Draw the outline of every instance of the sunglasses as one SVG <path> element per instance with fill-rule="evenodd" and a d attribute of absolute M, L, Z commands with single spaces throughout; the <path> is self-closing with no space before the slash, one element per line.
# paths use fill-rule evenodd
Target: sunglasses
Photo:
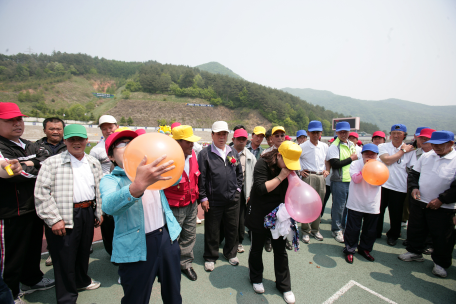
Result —
<path fill-rule="evenodd" d="M 131 141 L 127 141 L 129 142 L 123 142 L 119 143 L 114 147 L 117 148 L 122 148 L 127 146 Z"/>
<path fill-rule="evenodd" d="M 278 138 L 281 137 L 285 137 L 285 134 L 274 134 L 274 137 Z"/>

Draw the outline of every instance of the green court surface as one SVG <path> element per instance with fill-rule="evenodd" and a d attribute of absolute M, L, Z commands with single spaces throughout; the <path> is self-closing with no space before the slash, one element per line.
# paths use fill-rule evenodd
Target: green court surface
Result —
<path fill-rule="evenodd" d="M 356 254 L 353 265 L 346 263 L 342 252 L 343 246 L 331 237 L 330 224 L 330 200 L 321 224 L 321 233 L 325 238 L 322 243 L 312 239 L 309 245 L 301 243 L 301 248 L 298 252 L 288 251 L 291 275 L 292 289 L 296 297 L 296 303 L 333 303 L 337 304 L 360 303 L 456 303 L 456 270 L 455 263 L 456 253 L 453 254 L 453 265 L 448 270 L 448 277 L 444 279 L 434 276 L 431 271 L 434 264 L 428 255 L 423 262 L 402 262 L 396 257 L 405 251 L 401 238 L 395 248 L 387 245 L 385 235 L 375 243 L 372 255 L 376 258 L 375 262 L 370 262 Z M 223 257 L 220 248 L 220 257 L 213 272 L 208 274 L 204 270 L 203 250 L 204 244 L 204 223 L 197 227 L 197 240 L 194 250 L 195 258 L 193 266 L 198 276 L 198 280 L 194 282 L 182 275 L 181 292 L 184 303 L 285 303 L 281 295 L 275 287 L 275 279 L 273 267 L 273 253 L 263 252 L 265 294 L 255 294 L 249 281 L 248 270 L 248 251 L 250 247 L 250 241 L 247 235 L 244 241 L 245 253 L 238 254 L 240 265 L 236 267 L 229 265 Z M 96 243 L 90 260 L 89 275 L 94 279 L 101 282 L 101 287 L 93 291 L 86 291 L 79 293 L 78 303 L 84 304 L 89 303 L 119 303 L 123 295 L 122 287 L 118 284 L 117 267 L 112 265 L 102 243 Z M 29 303 L 55 303 L 55 289 L 25 295 L 25 301 Z M 159 283 L 155 281 L 150 303 L 162 303 Z M 48 255 L 44 253 L 41 266 L 46 277 L 53 278 L 53 268 L 45 266 L 44 262 Z M 389 223 L 384 224 L 384 233 L 389 229 Z M 405 239 L 406 231 L 404 227 L 401 234 Z"/>

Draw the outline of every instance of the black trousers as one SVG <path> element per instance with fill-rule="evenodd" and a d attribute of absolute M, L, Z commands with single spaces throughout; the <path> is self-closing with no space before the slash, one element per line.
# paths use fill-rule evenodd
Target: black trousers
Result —
<path fill-rule="evenodd" d="M 381 200 L 380 213 L 377 224 L 377 237 L 380 238 L 382 234 L 383 228 L 384 216 L 386 208 L 388 208 L 390 220 L 390 230 L 386 233 L 387 237 L 397 240 L 401 234 L 401 225 L 404 201 L 406 197 L 406 193 L 399 192 L 382 187 L 381 190 Z"/>
<path fill-rule="evenodd" d="M 105 249 L 110 256 L 112 255 L 112 243 L 113 241 L 115 224 L 113 216 L 107 214 L 103 214 L 103 222 L 101 226 L 100 227 L 103 242 Z"/>
<path fill-rule="evenodd" d="M 91 284 L 91 278 L 87 275 L 88 271 L 90 251 L 90 247 L 92 243 L 94 231 L 94 219 L 93 208 L 73 208 L 73 229 L 66 229 L 66 236 L 61 236 L 55 235 L 50 228 L 46 226 L 45 232 L 48 243 L 49 251 L 53 262 L 57 303 L 76 303 L 78 297 L 78 293 L 77 289 L 85 287 Z"/>
<path fill-rule="evenodd" d="M 35 211 L 27 214 L 7 219 L 0 220 L 1 255 L 0 268 L 4 281 L 11 290 L 15 299 L 19 293 L 19 282 L 28 286 L 33 286 L 42 280 L 43 274 L 40 269 L 41 254 L 41 250 L 43 234 L 43 221 L 37 216 Z"/>
<path fill-rule="evenodd" d="M 147 260 L 130 263 L 120 263 L 118 272 L 124 292 L 124 296 L 121 301 L 122 304 L 128 304 L 133 303 L 138 304 L 145 303 L 149 303 L 150 298 L 154 281 L 157 276 L 161 286 L 161 294 L 163 303 L 168 304 L 168 303 L 177 304 L 182 303 L 182 298 L 180 292 L 181 275 L 180 260 L 180 248 L 177 240 L 171 242 L 168 230 L 165 224 L 164 227 L 153 231 L 146 234 Z"/>
<path fill-rule="evenodd" d="M 326 186 L 326 191 L 324 199 L 321 213 L 321 217 L 323 216 L 327 202 L 328 201 L 331 194 L 331 187 L 327 185 Z"/>
<path fill-rule="evenodd" d="M 273 239 L 269 229 L 264 229 L 261 231 L 252 231 L 251 236 L 251 246 L 248 259 L 250 280 L 253 283 L 262 283 L 264 267 L 262 257 L 263 248 L 266 238 L 271 238 L 272 247 L 274 252 L 274 268 L 276 280 L 276 287 L 281 293 L 291 291 L 291 281 L 288 263 L 288 257 L 285 245 L 286 245 L 286 241 L 281 236 L 277 239 Z"/>
<path fill-rule="evenodd" d="M 344 239 L 345 247 L 343 251 L 347 254 L 354 254 L 356 249 L 361 250 L 366 250 L 371 252 L 376 239 L 376 233 L 377 221 L 380 214 L 375 214 L 365 213 L 353 210 L 347 208 L 347 215 L 346 228 L 344 234 Z M 361 225 L 362 226 L 361 239 L 360 237 Z"/>
<path fill-rule="evenodd" d="M 240 198 L 239 211 L 239 216 L 238 235 L 238 244 L 242 244 L 243 241 L 245 236 L 245 220 L 246 202 L 244 189 L 242 189 Z"/>
<path fill-rule="evenodd" d="M 410 212 L 407 233 L 407 238 L 408 242 L 407 251 L 412 253 L 421 254 L 426 247 L 426 238 L 429 232 L 431 234 L 434 250 L 431 257 L 436 264 L 444 268 L 450 267 L 452 263 L 452 255 L 455 243 L 455 236 L 453 218 L 455 210 L 440 208 L 435 210 L 426 208 L 427 204 L 416 200 L 412 198 L 410 202 Z"/>
<path fill-rule="evenodd" d="M 14 304 L 14 299 L 13 301 L 12 293 L 6 284 L 3 280 L 1 276 L 0 277 L 0 303 L 5 304 Z"/>
<path fill-rule="evenodd" d="M 234 201 L 222 206 L 214 206 L 210 207 L 209 211 L 205 213 L 205 218 L 204 229 L 205 233 L 204 238 L 204 251 L 203 258 L 209 262 L 214 262 L 219 258 L 220 228 L 221 222 L 223 219 L 225 243 L 223 251 L 225 258 L 230 259 L 237 256 L 238 239 L 239 207 L 239 201 Z"/>

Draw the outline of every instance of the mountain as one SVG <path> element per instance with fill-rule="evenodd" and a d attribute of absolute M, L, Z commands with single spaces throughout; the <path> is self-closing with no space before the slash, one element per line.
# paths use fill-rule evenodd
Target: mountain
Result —
<path fill-rule="evenodd" d="M 202 64 L 195 67 L 201 70 L 216 74 L 220 74 L 229 76 L 234 78 L 243 79 L 243 78 L 228 68 L 217 62 L 211 62 L 203 64 Z"/>
<path fill-rule="evenodd" d="M 374 101 L 356 99 L 349 97 L 337 95 L 328 91 L 309 89 L 283 88 L 282 90 L 298 97 L 312 104 L 325 107 L 325 109 L 351 116 L 360 117 L 361 121 L 372 123 L 377 125 L 383 130 L 389 130 L 392 125 L 397 123 L 401 123 L 406 125 L 408 129 L 408 133 L 412 134 L 417 127 L 426 126 L 439 130 L 449 130 L 456 133 L 456 123 L 454 118 L 456 115 L 456 106 L 431 106 L 422 104 L 393 98 L 384 100 Z"/>

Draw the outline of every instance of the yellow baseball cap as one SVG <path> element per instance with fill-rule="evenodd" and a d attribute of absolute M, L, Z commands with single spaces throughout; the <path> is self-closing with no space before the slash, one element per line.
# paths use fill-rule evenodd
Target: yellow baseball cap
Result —
<path fill-rule="evenodd" d="M 266 131 L 264 127 L 260 126 L 256 126 L 253 131 L 253 135 L 254 134 L 258 135 L 261 134 L 265 135 Z"/>
<path fill-rule="evenodd" d="M 114 132 L 114 133 L 121 132 L 127 130 L 132 131 L 132 129 L 128 127 L 121 127 L 117 128 Z"/>
<path fill-rule="evenodd" d="M 280 146 L 278 149 L 279 153 L 281 154 L 286 166 L 289 170 L 301 170 L 300 159 L 300 158 L 302 151 L 301 147 L 297 144 L 291 141 L 284 141 Z"/>
<path fill-rule="evenodd" d="M 272 129 L 272 133 L 270 134 L 273 134 L 277 131 L 283 131 L 285 134 L 285 130 L 284 127 L 280 126 L 277 126 Z"/>
<path fill-rule="evenodd" d="M 201 137 L 195 136 L 193 133 L 192 127 L 188 125 L 179 125 L 181 126 L 174 127 L 172 130 L 172 135 L 175 140 L 185 140 L 191 142 L 196 142 L 201 139 Z"/>

